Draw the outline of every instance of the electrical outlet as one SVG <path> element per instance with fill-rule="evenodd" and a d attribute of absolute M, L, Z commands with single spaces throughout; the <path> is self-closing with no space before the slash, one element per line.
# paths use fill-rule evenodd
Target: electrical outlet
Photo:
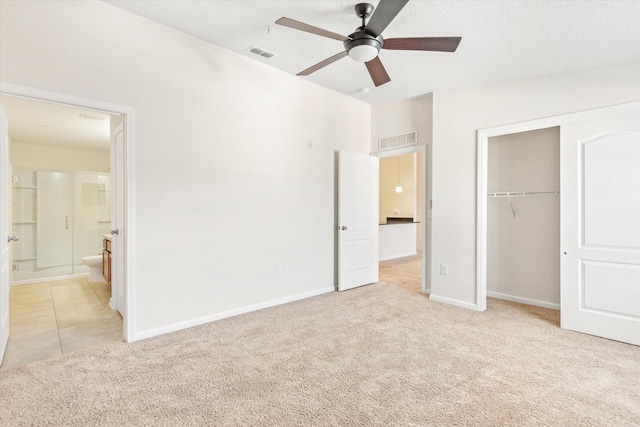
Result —
<path fill-rule="evenodd" d="M 276 276 L 280 276 L 282 274 L 282 270 L 280 265 L 276 265 L 275 268 L 275 274 Z"/>
<path fill-rule="evenodd" d="M 444 264 L 441 264 L 440 267 L 440 274 L 443 275 L 448 275 L 448 265 Z"/>

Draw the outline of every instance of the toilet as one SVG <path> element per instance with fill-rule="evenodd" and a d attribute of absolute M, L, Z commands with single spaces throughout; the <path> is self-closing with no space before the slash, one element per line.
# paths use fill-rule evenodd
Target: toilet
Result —
<path fill-rule="evenodd" d="M 102 255 L 97 255 L 95 256 L 88 256 L 82 258 L 82 262 L 90 268 L 89 273 L 88 282 L 92 283 L 104 281 L 102 267 Z"/>

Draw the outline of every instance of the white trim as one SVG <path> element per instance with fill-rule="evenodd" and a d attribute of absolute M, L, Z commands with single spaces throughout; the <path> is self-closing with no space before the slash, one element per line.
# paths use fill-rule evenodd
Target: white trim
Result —
<path fill-rule="evenodd" d="M 219 320 L 236 316 L 296 301 L 328 293 L 335 292 L 335 287 L 332 286 L 308 292 L 275 299 L 261 303 L 230 310 L 185 321 L 179 322 L 161 327 L 136 333 L 136 340 L 144 339 L 193 327 Z"/>
<path fill-rule="evenodd" d="M 470 303 L 466 301 L 459 300 L 447 297 L 438 296 L 431 293 L 430 296 L 430 300 L 444 303 L 455 306 L 473 310 L 477 310 L 476 304 Z"/>
<path fill-rule="evenodd" d="M 126 314 L 123 324 L 123 337 L 126 342 L 136 341 L 135 326 L 135 228 L 135 194 L 134 169 L 135 161 L 134 157 L 135 149 L 135 108 L 84 98 L 0 81 L 0 93 L 18 97 L 57 104 L 69 105 L 75 108 L 80 108 L 89 110 L 122 115 L 125 128 L 124 157 L 125 187 L 126 191 L 125 198 L 125 210 L 124 226 L 126 230 L 125 253 L 125 278 L 126 302 Z"/>
<path fill-rule="evenodd" d="M 533 299 L 515 296 L 501 293 L 497 292 L 487 291 L 487 297 L 503 300 L 524 304 L 557 310 L 560 310 L 560 304 L 554 303 Z"/>
<path fill-rule="evenodd" d="M 11 286 L 17 286 L 29 284 L 33 284 L 49 282 L 53 281 L 66 280 L 83 277 L 88 277 L 89 273 L 76 273 L 78 274 L 73 274 L 57 276 L 40 278 L 29 279 L 25 279 L 11 282 Z"/>
<path fill-rule="evenodd" d="M 476 225 L 477 234 L 476 239 L 477 244 L 476 253 L 476 305 L 479 311 L 484 311 L 486 307 L 487 286 L 487 200 L 488 162 L 487 156 L 489 138 L 504 135 L 561 126 L 569 123 L 604 118 L 608 116 L 635 112 L 640 106 L 640 101 L 623 104 L 539 119 L 477 130 L 477 187 L 476 202 L 477 206 Z"/>
<path fill-rule="evenodd" d="M 423 293 L 427 293 L 429 283 L 427 283 L 427 261 L 429 254 L 427 254 L 427 230 L 428 224 L 427 222 L 429 207 L 427 196 L 427 144 L 419 144 L 411 146 L 375 152 L 370 154 L 379 158 L 383 158 L 396 156 L 413 153 L 420 153 L 422 158 L 422 200 L 423 202 L 421 220 L 422 228 L 422 258 L 421 289 Z"/>

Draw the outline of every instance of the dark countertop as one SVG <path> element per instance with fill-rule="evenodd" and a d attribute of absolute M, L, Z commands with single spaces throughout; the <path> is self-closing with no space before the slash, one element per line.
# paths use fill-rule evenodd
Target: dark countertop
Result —
<path fill-rule="evenodd" d="M 414 221 L 414 219 L 410 217 L 387 217 L 387 222 L 380 222 L 379 225 L 387 225 L 408 224 L 414 224 L 421 223 L 418 221 Z"/>

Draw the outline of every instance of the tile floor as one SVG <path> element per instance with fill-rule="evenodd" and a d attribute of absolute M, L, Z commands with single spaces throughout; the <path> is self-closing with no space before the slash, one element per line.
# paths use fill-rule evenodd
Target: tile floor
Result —
<path fill-rule="evenodd" d="M 108 305 L 111 294 L 111 287 L 107 282 L 88 283 L 85 277 L 66 280 L 12 286 L 10 292 L 10 336 L 1 368 L 16 366 L 111 342 L 122 341 L 122 320 L 119 313 L 112 310 Z"/>

